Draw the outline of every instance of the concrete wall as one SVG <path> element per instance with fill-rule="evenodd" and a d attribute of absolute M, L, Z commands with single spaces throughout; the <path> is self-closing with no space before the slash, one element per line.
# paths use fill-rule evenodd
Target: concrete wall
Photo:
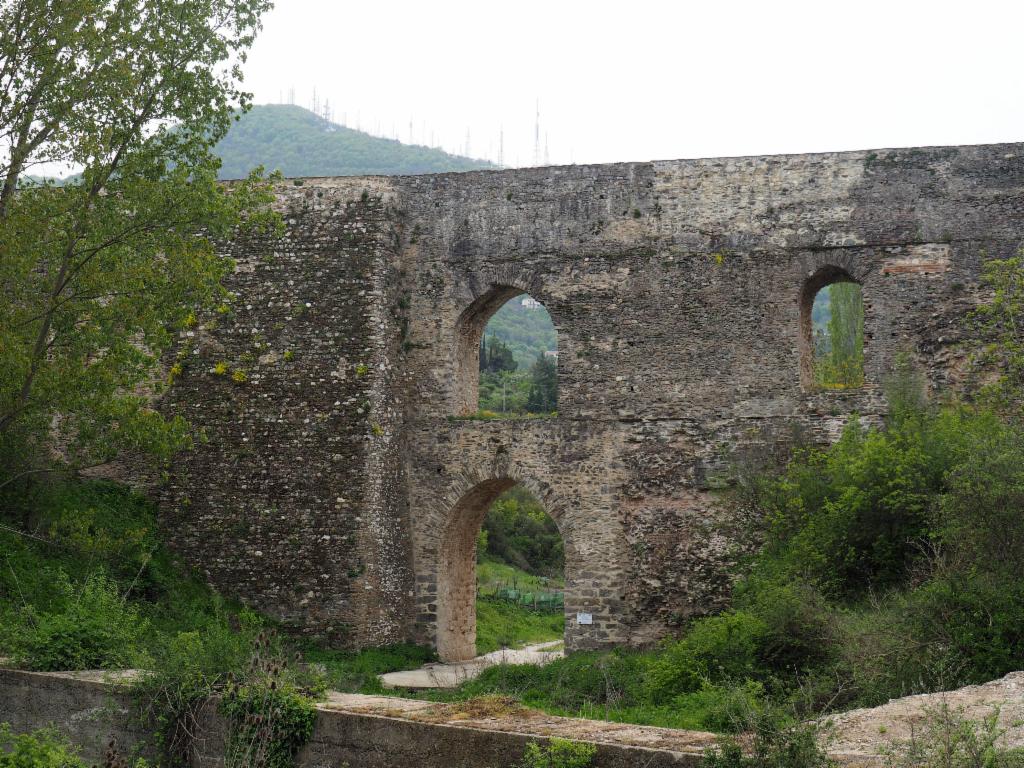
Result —
<path fill-rule="evenodd" d="M 897 354 L 908 352 L 925 370 L 931 387 L 955 386 L 962 361 L 959 323 L 975 301 L 981 257 L 1014 254 L 1024 231 L 1024 146 L 995 145 L 531 169 L 408 177 L 287 182 L 279 192 L 289 231 L 283 243 L 240 244 L 236 310 L 203 336 L 199 359 L 172 391 L 171 406 L 210 437 L 174 468 L 166 497 L 167 522 L 180 550 L 220 587 L 310 632 L 353 645 L 407 640 L 447 643 L 453 659 L 471 647 L 470 555 L 481 511 L 497 489 L 519 481 L 537 493 L 562 530 L 567 550 L 567 643 L 571 649 L 651 641 L 686 619 L 722 605 L 728 542 L 719 531 L 709 492 L 729 482 L 732 455 L 747 446 L 776 443 L 796 425 L 819 440 L 833 439 L 852 411 L 871 421 L 884 413 L 883 384 Z M 554 419 L 489 423 L 460 419 L 475 403 L 475 343 L 488 317 L 505 299 L 523 291 L 545 304 L 559 331 L 559 409 Z M 807 376 L 807 296 L 831 273 L 860 282 L 865 300 L 865 385 L 850 392 L 817 391 Z M 252 353 L 253 328 L 266 339 L 243 386 L 210 374 L 214 361 Z M 303 315 L 281 309 L 281 301 L 311 303 Z M 592 625 L 576 625 L 576 612 L 592 613 Z"/>

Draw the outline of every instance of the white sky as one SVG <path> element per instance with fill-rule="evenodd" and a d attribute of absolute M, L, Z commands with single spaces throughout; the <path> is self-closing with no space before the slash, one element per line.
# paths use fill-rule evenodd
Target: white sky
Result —
<path fill-rule="evenodd" d="M 408 141 L 411 118 L 415 143 L 433 143 L 462 152 L 469 129 L 472 155 L 497 159 L 499 132 L 504 127 L 505 165 L 533 165 L 535 105 L 539 98 L 542 152 L 546 134 L 551 163 L 579 163 L 1024 140 L 1024 4 L 1019 0 L 788 2 L 601 0 L 432 1 L 380 0 L 278 0 L 246 64 L 246 86 L 260 103 L 286 101 L 291 87 L 297 104 L 310 105 L 314 87 L 346 124 Z"/>

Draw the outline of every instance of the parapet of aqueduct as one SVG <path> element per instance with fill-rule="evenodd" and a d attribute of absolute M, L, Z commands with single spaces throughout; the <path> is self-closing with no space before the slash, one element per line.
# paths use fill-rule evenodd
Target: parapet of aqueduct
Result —
<path fill-rule="evenodd" d="M 165 408 L 188 418 L 205 437 L 178 464 L 164 490 L 164 522 L 177 550 L 222 589 L 298 628 L 355 646 L 411 640 L 435 644 L 445 659 L 471 655 L 473 642 L 473 554 L 478 526 L 491 500 L 517 482 L 533 491 L 558 524 L 566 546 L 566 638 L 569 649 L 646 643 L 691 616 L 719 606 L 726 580 L 721 562 L 729 543 L 714 527 L 711 492 L 728 482 L 733 452 L 799 425 L 816 437 L 833 438 L 852 411 L 870 419 L 883 412 L 882 382 L 898 353 L 912 353 L 936 388 L 956 381 L 958 323 L 976 300 L 980 261 L 1017 252 L 1024 230 L 1024 144 L 564 167 L 387 178 L 320 178 L 282 182 L 278 199 L 288 227 L 285 239 L 237 244 L 233 310 L 186 340 L 184 372 L 165 399 Z M 476 407 L 477 347 L 484 324 L 505 300 L 524 291 L 545 304 L 559 332 L 557 417 L 487 421 L 459 418 Z M 840 279 L 861 283 L 865 310 L 865 385 L 853 391 L 818 391 L 809 376 L 810 302 L 818 287 Z M 218 361 L 247 375 L 244 384 L 213 372 Z"/>

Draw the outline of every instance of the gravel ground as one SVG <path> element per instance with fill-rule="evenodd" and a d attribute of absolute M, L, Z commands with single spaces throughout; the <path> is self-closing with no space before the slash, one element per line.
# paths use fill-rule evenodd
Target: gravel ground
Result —
<path fill-rule="evenodd" d="M 1004 731 L 999 743 L 1006 748 L 1024 747 L 1024 672 L 1013 672 L 998 680 L 942 693 L 918 695 L 897 699 L 877 708 L 852 710 L 830 718 L 835 728 L 835 739 L 830 745 L 830 751 L 851 765 L 876 765 L 882 762 L 877 756 L 887 745 L 910 740 L 913 735 L 920 733 L 928 711 L 941 707 L 944 702 L 951 711 L 966 719 L 979 721 L 999 708 L 999 729 Z"/>

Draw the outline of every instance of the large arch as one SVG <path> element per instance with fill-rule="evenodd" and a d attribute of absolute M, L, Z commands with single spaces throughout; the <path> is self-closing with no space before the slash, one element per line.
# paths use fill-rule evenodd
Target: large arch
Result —
<path fill-rule="evenodd" d="M 436 587 L 436 647 L 439 658 L 444 661 L 464 661 L 476 656 L 476 549 L 479 531 L 489 508 L 500 495 L 516 485 L 521 485 L 534 494 L 557 525 L 565 543 L 566 613 L 571 602 L 569 598 L 574 561 L 573 551 L 558 505 L 550 505 L 550 492 L 533 481 L 504 474 L 477 482 L 459 498 L 446 518 L 440 537 L 438 553 Z"/>

